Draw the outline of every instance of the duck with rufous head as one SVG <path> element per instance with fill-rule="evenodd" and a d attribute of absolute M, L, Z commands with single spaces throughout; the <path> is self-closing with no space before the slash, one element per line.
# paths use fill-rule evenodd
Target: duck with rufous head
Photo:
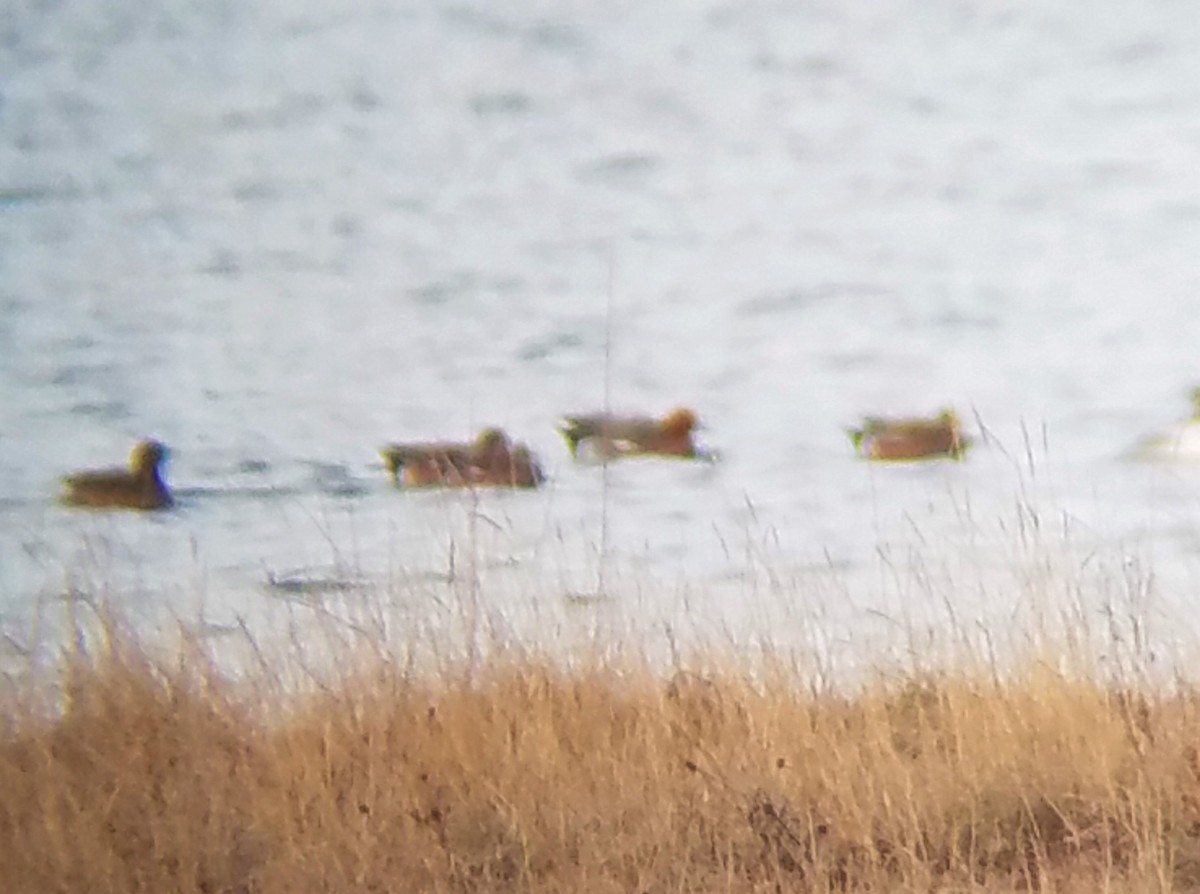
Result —
<path fill-rule="evenodd" d="M 694 434 L 701 424 L 695 411 L 686 407 L 680 407 L 659 418 L 648 416 L 602 413 L 566 416 L 558 428 L 574 458 L 580 458 L 581 447 L 587 456 L 601 460 L 635 456 L 657 456 L 693 459 L 708 456 L 697 447 Z"/>

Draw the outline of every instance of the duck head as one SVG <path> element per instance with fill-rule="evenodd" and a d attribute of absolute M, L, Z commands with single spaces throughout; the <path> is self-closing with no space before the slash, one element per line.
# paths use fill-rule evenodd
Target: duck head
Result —
<path fill-rule="evenodd" d="M 663 418 L 660 427 L 663 433 L 670 436 L 681 437 L 689 435 L 699 426 L 698 415 L 690 408 L 682 407 L 673 410 Z"/>

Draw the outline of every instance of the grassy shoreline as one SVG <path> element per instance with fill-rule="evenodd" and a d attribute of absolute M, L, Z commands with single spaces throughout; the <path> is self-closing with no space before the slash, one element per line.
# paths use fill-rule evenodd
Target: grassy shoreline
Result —
<path fill-rule="evenodd" d="M 225 680 L 203 649 L 167 657 L 111 624 L 92 648 L 65 657 L 55 700 L 15 687 L 0 706 L 0 859 L 7 891 L 290 891 L 1200 891 L 1200 691 L 1178 683 L 1169 689 L 1063 672 L 1055 661 L 1030 660 L 1003 675 L 971 666 L 872 679 L 847 692 L 815 688 L 793 669 L 766 656 L 736 664 L 721 658 L 666 676 L 631 658 L 592 659 L 569 666 L 531 656 L 494 656 L 469 673 L 419 672 L 383 653 L 346 655 L 341 673 L 301 691 L 270 683 Z"/>

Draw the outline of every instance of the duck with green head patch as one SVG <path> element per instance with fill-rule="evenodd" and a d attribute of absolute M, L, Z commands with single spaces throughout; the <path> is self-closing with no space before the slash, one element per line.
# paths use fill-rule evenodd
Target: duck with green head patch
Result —
<path fill-rule="evenodd" d="M 645 416 L 623 416 L 604 413 L 566 416 L 558 428 L 574 458 L 580 458 L 581 449 L 587 457 L 603 461 L 630 456 L 659 456 L 694 459 L 708 456 L 695 443 L 694 432 L 700 427 L 697 414 L 690 408 L 680 407 L 661 418 Z"/>

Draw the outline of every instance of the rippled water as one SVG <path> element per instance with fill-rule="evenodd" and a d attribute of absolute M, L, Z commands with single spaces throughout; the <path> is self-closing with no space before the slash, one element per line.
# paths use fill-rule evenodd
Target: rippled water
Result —
<path fill-rule="evenodd" d="M 760 585 L 812 603 L 838 627 L 905 598 L 954 599 L 965 614 L 988 610 L 1031 541 L 1053 545 L 1071 568 L 1147 561 L 1166 604 L 1187 610 L 1196 585 L 1200 465 L 1129 463 L 1124 454 L 1143 435 L 1187 415 L 1200 322 L 1200 17 L 1188 2 L 1006 5 L 992 9 L 947 0 L 888 3 L 382 3 L 345 12 L 317 0 L 267 4 L 63 0 L 0 13 L 0 610 L 10 628 L 64 593 L 108 593 L 128 604 L 202 615 L 219 629 L 279 601 L 306 606 L 389 593 L 420 619 L 450 572 L 483 570 L 489 604 L 511 620 L 532 591 L 531 626 L 609 609 L 569 595 L 591 592 L 602 564 L 614 593 L 660 624 L 700 615 L 738 631 L 747 619 L 786 637 L 777 613 L 754 608 Z M 375 452 L 385 440 L 462 437 L 498 423 L 536 448 L 552 479 L 541 493 L 464 495 L 391 491 Z M 613 407 L 641 412 L 695 405 L 722 460 L 712 467 L 638 461 L 601 471 L 573 466 L 552 428 L 561 413 L 599 408 L 608 392 Z M 171 444 L 179 509 L 153 518 L 81 513 L 53 505 L 61 472 L 120 461 L 143 434 Z M 855 461 L 843 429 L 865 413 L 925 413 L 954 404 L 983 441 L 964 463 L 882 468 Z M 912 580 L 931 566 L 948 574 L 954 594 Z"/>

